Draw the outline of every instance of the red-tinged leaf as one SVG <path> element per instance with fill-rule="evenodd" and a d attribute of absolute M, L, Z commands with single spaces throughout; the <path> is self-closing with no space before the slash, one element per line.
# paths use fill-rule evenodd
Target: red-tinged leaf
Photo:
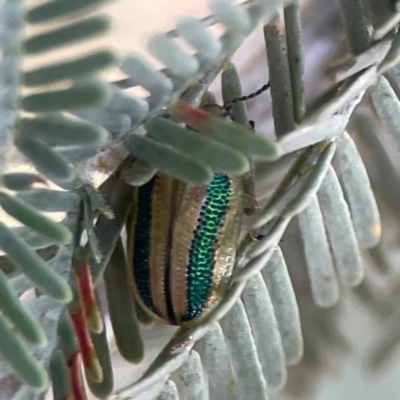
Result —
<path fill-rule="evenodd" d="M 174 105 L 174 111 L 173 109 L 174 116 L 181 120 L 191 127 L 201 132 L 206 133 L 212 133 L 213 128 L 210 124 L 211 114 L 199 108 L 191 106 L 191 105 L 181 100 L 177 100 Z"/>
<path fill-rule="evenodd" d="M 80 365 L 81 363 L 81 354 L 77 351 L 68 361 L 68 365 L 71 383 L 73 395 L 73 398 L 67 400 L 88 400 L 83 382 L 83 378 Z"/>
<path fill-rule="evenodd" d="M 90 270 L 90 266 L 87 260 L 86 254 L 84 248 L 78 247 L 75 252 L 75 266 L 76 280 L 81 301 L 83 305 L 88 324 L 91 330 L 97 333 L 101 333 L 103 329 L 103 325 L 101 315 L 94 291 L 94 287 Z"/>
<path fill-rule="evenodd" d="M 81 304 L 77 305 L 75 304 L 73 309 L 69 310 L 70 314 L 80 346 L 80 350 L 82 358 L 86 373 L 90 376 L 92 380 L 101 382 L 102 378 L 102 370 L 99 361 L 95 352 L 93 343 L 89 333 L 89 329 L 88 324 L 86 317 L 85 312 Z"/>

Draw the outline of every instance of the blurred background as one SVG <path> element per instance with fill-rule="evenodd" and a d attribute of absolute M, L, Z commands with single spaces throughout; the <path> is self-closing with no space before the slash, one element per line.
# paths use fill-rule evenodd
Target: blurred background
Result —
<path fill-rule="evenodd" d="M 338 305 L 330 309 L 319 309 L 312 301 L 308 287 L 304 257 L 299 241 L 299 233 L 296 221 L 291 224 L 283 239 L 282 248 L 290 269 L 300 308 L 305 345 L 305 354 L 302 362 L 297 366 L 289 367 L 288 384 L 283 393 L 270 395 L 273 399 L 372 400 L 383 398 L 389 400 L 400 399 L 400 310 L 400 271 L 398 266 L 400 242 L 399 217 L 396 205 L 400 204 L 398 164 L 390 147 L 383 136 L 374 143 L 374 139 L 382 130 L 367 95 L 355 113 L 360 117 L 349 125 L 349 129 L 366 164 L 378 202 L 382 219 L 382 242 L 374 249 L 363 252 L 366 275 L 365 281 L 355 290 L 341 288 L 341 298 Z M 325 73 L 330 65 L 346 52 L 346 42 L 340 15 L 340 0 L 300 0 L 303 36 L 305 97 L 308 106 L 334 83 Z M 103 39 L 98 39 L 99 45 L 106 44 L 125 51 L 137 50 L 149 56 L 145 49 L 147 38 L 156 31 L 167 31 L 175 26 L 176 21 L 184 15 L 204 17 L 208 14 L 206 0 L 154 0 L 143 2 L 132 0 L 121 0 L 104 9 L 115 18 L 115 28 L 112 34 Z M 243 44 L 232 59 L 239 70 L 244 94 L 255 92 L 269 80 L 263 33 L 260 26 Z M 255 122 L 256 130 L 271 137 L 274 131 L 272 117 L 270 93 L 265 93 L 255 99 L 247 102 L 248 117 Z M 128 364 L 115 355 L 115 370 L 116 388 L 140 376 L 145 369 L 146 363 L 139 366 Z M 162 346 L 159 338 L 172 332 L 170 328 L 164 328 L 153 337 L 152 328 L 145 327 L 144 331 L 149 349 L 147 360 L 155 356 Z M 210 86 L 220 100 L 218 79 Z M 111 73 L 108 80 L 120 79 L 120 75 Z M 382 147 L 381 152 L 374 152 L 378 145 Z M 397 72 L 392 71 L 392 78 Z"/>
<path fill-rule="evenodd" d="M 354 291 L 341 288 L 341 302 L 332 309 L 318 309 L 308 294 L 303 292 L 301 283 L 293 281 L 298 297 L 305 340 L 305 357 L 298 366 L 289 367 L 288 385 L 284 392 L 270 397 L 278 399 L 299 398 L 321 400 L 357 399 L 370 400 L 384 398 L 388 400 L 400 398 L 400 351 L 396 338 L 400 340 L 400 322 L 395 323 L 400 315 L 396 310 L 396 283 L 399 279 L 397 261 L 399 243 L 398 224 L 393 212 L 378 192 L 377 196 L 383 223 L 384 254 L 376 268 L 377 252 L 365 252 L 366 283 Z M 304 74 L 306 103 L 310 104 L 334 82 L 324 73 L 331 63 L 346 51 L 345 35 L 341 21 L 339 1 L 325 0 L 300 0 L 303 32 Z M 173 28 L 177 20 L 184 15 L 207 16 L 207 6 L 205 1 L 195 0 L 180 1 L 174 0 L 154 0 L 146 2 L 124 0 L 116 3 L 107 10 L 114 16 L 117 26 L 112 35 L 103 40 L 111 45 L 124 50 L 138 50 L 146 54 L 145 45 L 147 39 L 154 31 L 166 31 Z M 239 70 L 244 94 L 253 93 L 269 80 L 263 33 L 260 26 L 243 44 L 232 60 Z M 246 103 L 249 119 L 254 120 L 257 130 L 267 135 L 273 135 L 273 127 L 270 94 L 266 93 Z M 350 129 L 370 173 L 373 187 L 394 187 L 393 175 L 382 175 L 368 149 L 355 130 Z M 283 241 L 282 247 L 289 267 L 296 270 L 296 280 L 304 262 L 300 260 L 295 246 L 291 246 L 291 235 L 296 237 L 296 224 L 292 223 Z M 131 382 L 133 374 L 140 376 L 144 368 L 125 364 L 119 359 L 120 373 L 116 370 L 117 383 L 125 375 Z M 371 128 L 378 134 L 382 129 L 369 106 L 369 100 L 367 95 L 357 112 L 366 112 L 376 125 Z M 153 357 L 161 346 L 159 341 L 150 341 Z M 220 99 L 218 78 L 211 87 Z M 151 335 L 151 329 L 146 328 L 146 336 Z M 386 148 L 390 160 L 390 149 Z"/>

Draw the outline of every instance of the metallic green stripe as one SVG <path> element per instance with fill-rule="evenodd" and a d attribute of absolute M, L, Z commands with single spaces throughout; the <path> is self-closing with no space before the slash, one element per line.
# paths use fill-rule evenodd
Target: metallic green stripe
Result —
<path fill-rule="evenodd" d="M 187 299 L 188 303 L 187 312 L 182 321 L 188 321 L 199 316 L 204 310 L 209 297 L 212 285 L 214 266 L 215 268 L 214 254 L 218 231 L 223 223 L 227 211 L 232 190 L 231 181 L 226 175 L 216 173 L 213 180 L 208 187 L 206 197 L 200 214 L 199 223 L 194 233 L 194 237 L 189 252 L 190 255 L 187 275 L 188 283 L 188 288 Z"/>

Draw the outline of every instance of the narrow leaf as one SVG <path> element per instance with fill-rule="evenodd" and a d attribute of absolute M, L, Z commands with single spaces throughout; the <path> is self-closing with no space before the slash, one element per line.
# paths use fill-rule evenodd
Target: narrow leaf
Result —
<path fill-rule="evenodd" d="M 48 146 L 41 142 L 31 137 L 23 136 L 18 136 L 15 140 L 15 144 L 18 149 L 35 164 L 38 170 L 50 179 L 69 181 L 73 180 L 75 176 L 75 173 L 72 167 L 64 158 L 54 151 Z"/>
<path fill-rule="evenodd" d="M 30 112 L 50 112 L 70 110 L 99 106 L 108 103 L 111 97 L 111 92 L 110 88 L 107 84 L 100 81 L 91 81 L 93 82 L 75 84 L 75 85 L 67 89 L 56 90 L 28 95 L 22 99 L 21 105 L 24 110 Z"/>
<path fill-rule="evenodd" d="M 198 70 L 199 66 L 197 59 L 180 47 L 177 42 L 167 36 L 163 33 L 152 35 L 148 42 L 147 46 L 149 53 L 156 58 L 172 71 L 174 75 L 184 78 L 188 78 Z"/>
<path fill-rule="evenodd" d="M 48 384 L 48 380 L 47 375 L 41 364 L 37 361 L 23 344 L 7 326 L 6 322 L 3 316 L 0 315 L 0 353 L 10 365 L 11 365 L 22 381 L 34 388 L 43 390 Z"/>
<path fill-rule="evenodd" d="M 302 34 L 301 19 L 300 4 L 298 0 L 296 0 L 284 8 L 284 16 L 287 51 L 290 72 L 294 112 L 295 122 L 300 123 L 303 118 L 305 111 L 304 88 L 303 74 L 304 72 L 304 65 L 302 45 Z"/>
<path fill-rule="evenodd" d="M 64 302 L 69 302 L 72 296 L 70 287 L 64 279 L 63 279 L 23 241 L 9 228 L 0 222 L 0 247 L 4 252 L 8 254 L 11 259 L 32 281 L 41 291 L 58 300 Z"/>
<path fill-rule="evenodd" d="M 25 71 L 22 78 L 24 84 L 27 86 L 36 86 L 43 85 L 64 80 L 73 80 L 79 78 L 93 76 L 97 71 L 105 69 L 117 64 L 118 59 L 115 53 L 111 51 L 104 50 L 75 60 L 63 62 L 31 70 Z M 60 1 L 52 3 L 60 3 Z"/>
<path fill-rule="evenodd" d="M 110 19 L 106 16 L 97 16 L 81 21 L 53 30 L 28 38 L 24 44 L 24 50 L 29 54 L 36 54 L 58 48 L 75 42 L 82 41 L 105 32 L 110 28 Z"/>
<path fill-rule="evenodd" d="M 65 357 L 61 350 L 55 349 L 51 357 L 50 364 L 50 373 L 51 377 L 54 400 L 66 400 L 72 398 L 72 391 L 69 372 Z"/>
<path fill-rule="evenodd" d="M 397 118 L 400 112 L 400 102 L 398 97 L 388 81 L 384 76 L 380 76 L 375 84 L 370 91 L 374 106 L 379 116 L 381 121 L 390 137 L 390 138 L 398 157 L 400 153 L 400 124 L 398 118 Z"/>
<path fill-rule="evenodd" d="M 102 399 L 106 399 L 112 393 L 114 384 L 113 372 L 110 353 L 110 350 L 107 338 L 107 332 L 105 327 L 102 332 L 98 333 L 92 332 L 91 337 L 101 368 L 102 372 L 102 380 L 99 382 L 92 379 L 90 375 L 87 378 L 87 382 L 90 389 L 93 394 L 97 397 Z M 103 319 L 101 322 L 104 327 L 105 325 Z"/>
<path fill-rule="evenodd" d="M 27 173 L 9 173 L 2 176 L 4 186 L 8 189 L 15 191 L 21 191 L 30 190 L 36 183 L 46 184 L 46 181 L 41 177 L 39 175 Z"/>
<path fill-rule="evenodd" d="M 136 159 L 133 164 L 133 165 L 128 168 L 124 170 L 122 175 L 124 180 L 128 183 L 133 186 L 140 186 L 150 181 L 154 176 L 157 170 L 145 161 L 140 159 Z"/>
<path fill-rule="evenodd" d="M 213 0 L 209 2 L 209 6 L 213 14 L 213 16 L 217 21 L 225 26 L 227 31 L 233 31 L 242 36 L 246 36 L 252 28 L 250 19 L 246 12 L 246 10 L 241 7 L 238 7 L 228 0 Z"/>
<path fill-rule="evenodd" d="M 133 122 L 130 116 L 125 113 L 122 113 L 109 110 L 103 107 L 97 107 L 93 108 L 89 108 L 74 110 L 73 114 L 83 119 L 96 125 L 102 126 L 113 134 L 119 135 L 123 134 L 127 132 L 131 129 Z"/>
<path fill-rule="evenodd" d="M 27 21 L 32 24 L 39 23 L 66 16 L 72 13 L 74 13 L 98 6 L 107 1 L 103 0 L 60 0 L 55 2 L 53 1 L 48 1 L 35 7 L 28 11 L 27 16 Z"/>
<path fill-rule="evenodd" d="M 261 366 L 257 355 L 257 351 L 243 304 L 239 299 L 232 308 L 227 316 L 220 321 L 230 353 L 234 373 L 236 380 L 236 385 L 240 398 L 257 399 L 264 399 L 268 398 L 266 384 L 262 372 Z"/>
<path fill-rule="evenodd" d="M 111 322 L 113 329 L 116 342 L 120 353 L 128 362 L 138 363 L 143 359 L 144 353 L 143 342 L 136 314 L 135 304 L 127 275 L 127 263 L 124 250 L 121 241 L 118 241 L 112 256 L 104 274 L 105 284 L 108 303 Z"/>
<path fill-rule="evenodd" d="M 276 13 L 273 18 L 268 24 L 264 26 L 264 34 L 266 49 L 268 56 L 268 62 L 272 103 L 273 118 L 277 138 L 281 138 L 286 134 L 295 129 L 295 120 L 291 77 L 289 63 L 284 41 L 284 27 L 281 21 L 278 13 Z"/>
<path fill-rule="evenodd" d="M 191 106 L 183 101 L 178 100 L 174 105 L 174 114 L 186 123 L 193 128 L 210 136 L 214 140 L 247 154 L 259 157 L 263 159 L 276 159 L 279 155 L 279 148 L 275 142 L 260 135 L 256 134 L 248 128 L 243 126 L 223 119 L 219 117 L 214 117 L 205 111 Z"/>
<path fill-rule="evenodd" d="M 339 290 L 329 246 L 319 205 L 316 196 L 313 196 L 308 205 L 298 217 L 304 248 L 313 297 L 317 305 L 321 307 L 329 307 L 333 305 L 338 301 L 339 295 Z"/>
<path fill-rule="evenodd" d="M 242 294 L 242 298 L 251 327 L 257 350 L 262 367 L 264 377 L 269 388 L 273 390 L 279 390 L 286 384 L 286 371 L 285 358 L 280 333 L 269 293 L 260 273 L 258 273 L 251 278 L 247 283 L 246 287 Z M 267 336 L 268 340 L 264 340 Z"/>
<path fill-rule="evenodd" d="M 80 353 L 75 353 L 68 362 L 71 380 L 73 396 L 74 399 L 84 400 L 88 400 L 86 392 L 84 380 L 82 372 L 82 362 Z"/>
<path fill-rule="evenodd" d="M 58 114 L 54 115 L 48 115 L 37 118 L 22 118 L 20 121 L 20 133 L 27 136 L 31 135 L 45 142 L 50 146 L 62 146 L 79 145 L 100 146 L 105 143 L 109 135 L 105 130 L 95 125 L 75 120 Z"/>
<path fill-rule="evenodd" d="M 338 142 L 337 160 L 338 162 L 344 189 L 346 193 L 356 234 L 360 247 L 365 248 L 373 247 L 379 241 L 381 234 L 381 225 L 378 208 L 376 202 L 365 167 L 353 141 L 346 131 Z"/>
<path fill-rule="evenodd" d="M 184 128 L 171 121 L 161 118 L 156 117 L 148 121 L 144 126 L 152 136 L 164 143 L 169 144 L 189 157 L 207 165 L 215 170 L 229 174 L 242 174 L 248 171 L 249 167 L 248 161 L 245 156 L 239 152 L 219 143 L 215 142 L 209 138 L 201 134 Z"/>
<path fill-rule="evenodd" d="M 192 400 L 208 400 L 206 384 L 204 377 L 203 369 L 199 355 L 196 351 L 192 350 L 184 362 L 179 370 L 179 374 L 183 383 L 186 392 L 188 397 Z"/>
<path fill-rule="evenodd" d="M 222 92 L 223 100 L 225 105 L 230 102 L 234 99 L 242 96 L 242 89 L 240 81 L 239 74 L 236 68 L 233 63 L 230 62 L 226 64 L 225 63 L 221 78 Z M 243 125 L 248 124 L 248 120 L 247 116 L 244 102 L 231 103 L 231 113 L 234 120 L 236 122 Z"/>
<path fill-rule="evenodd" d="M 212 178 L 212 173 L 210 169 L 204 165 L 180 153 L 173 149 L 155 141 L 149 138 L 133 134 L 125 139 L 124 144 L 128 151 L 137 157 L 144 159 L 154 167 L 180 179 L 198 184 L 206 184 L 210 182 Z"/>
<path fill-rule="evenodd" d="M 65 311 L 61 317 L 60 316 L 58 327 L 58 333 L 62 349 L 65 356 L 68 364 L 69 364 L 73 357 L 79 350 L 79 343 L 75 333 L 74 327 L 70 315 Z"/>
<path fill-rule="evenodd" d="M 93 380 L 97 382 L 101 382 L 103 378 L 102 371 L 92 340 L 89 333 L 89 329 L 83 306 L 80 302 L 75 301 L 69 304 L 69 313 L 74 326 L 76 335 L 78 339 L 80 348 L 80 352 L 83 362 L 85 373 Z"/>
<path fill-rule="evenodd" d="M 11 196 L 4 192 L 0 192 L 0 205 L 8 214 L 30 228 L 45 236 L 52 238 L 56 241 L 63 244 L 68 244 L 72 239 L 72 233 L 62 224 L 52 220 L 40 213 L 32 206 L 20 200 L 16 196 Z"/>
<path fill-rule="evenodd" d="M 222 50 L 221 44 L 217 38 L 213 35 L 205 24 L 197 19 L 192 17 L 185 17 L 178 22 L 176 29 L 178 31 L 179 35 L 186 39 L 192 46 L 200 52 L 202 58 L 214 60 L 219 56 Z"/>
<path fill-rule="evenodd" d="M 146 60 L 140 55 L 133 53 L 127 55 L 120 67 L 122 71 L 132 78 L 133 82 L 140 85 L 151 93 L 151 97 L 148 99 L 152 109 L 157 108 L 164 105 L 164 104 L 168 99 L 172 90 L 172 83 L 170 79 L 168 79 L 166 75 L 158 71 Z"/>
<path fill-rule="evenodd" d="M 0 273 L 0 309 L 4 315 L 8 317 L 13 324 L 26 339 L 34 344 L 43 345 L 46 343 L 46 336 L 40 324 L 23 306 L 10 285 L 6 276 L 1 270 Z"/>
<path fill-rule="evenodd" d="M 70 210 L 76 206 L 80 200 L 80 196 L 76 193 L 71 191 L 67 191 L 43 189 L 36 189 L 28 191 L 15 194 L 17 198 L 22 201 L 41 211 L 48 212 L 61 212 Z"/>
<path fill-rule="evenodd" d="M 104 328 L 98 303 L 95 296 L 93 283 L 90 271 L 90 266 L 88 263 L 84 248 L 78 246 L 75 250 L 74 255 L 74 266 L 78 290 L 89 327 L 93 332 L 100 333 L 102 332 Z"/>
<path fill-rule="evenodd" d="M 367 50 L 370 46 L 370 34 L 368 31 L 368 23 L 366 13 L 363 5 L 361 1 L 342 1 L 340 3 L 341 15 L 347 39 L 347 43 L 351 54 L 357 55 Z"/>
<path fill-rule="evenodd" d="M 262 271 L 263 276 L 269 292 L 278 324 L 283 347 L 285 354 L 286 363 L 292 365 L 299 362 L 303 354 L 303 342 L 300 317 L 295 294 L 281 249 L 278 246 L 274 251 L 270 259 L 265 267 Z"/>
<path fill-rule="evenodd" d="M 149 105 L 147 99 L 143 99 L 139 97 L 113 86 L 112 94 L 112 98 L 107 106 L 107 110 L 121 113 L 125 113 L 129 115 L 132 119 L 132 123 L 139 123 L 146 115 L 149 110 Z"/>
<path fill-rule="evenodd" d="M 331 166 L 327 173 L 318 193 L 318 197 L 325 223 L 326 229 L 329 239 L 336 266 L 343 284 L 350 286 L 355 286 L 360 283 L 364 275 L 361 256 L 348 207 L 344 199 L 342 191 L 337 176 Z"/>
<path fill-rule="evenodd" d="M 138 301 L 134 298 L 135 308 L 137 318 L 141 326 L 142 325 L 149 325 L 153 323 L 154 321 L 154 319 L 146 312 Z M 142 341 L 142 338 L 140 338 L 140 341 Z"/>
<path fill-rule="evenodd" d="M 234 384 L 235 382 L 235 378 L 233 374 L 229 353 L 220 325 L 217 323 L 211 326 L 200 343 L 202 348 L 200 353 L 201 355 L 203 364 L 208 376 L 209 382 L 209 387 L 210 399 L 235 399 L 236 397 Z"/>
<path fill-rule="evenodd" d="M 171 380 L 169 380 L 165 383 L 164 387 L 161 392 L 155 399 L 156 400 L 178 400 L 180 399 L 177 387 L 175 383 Z"/>

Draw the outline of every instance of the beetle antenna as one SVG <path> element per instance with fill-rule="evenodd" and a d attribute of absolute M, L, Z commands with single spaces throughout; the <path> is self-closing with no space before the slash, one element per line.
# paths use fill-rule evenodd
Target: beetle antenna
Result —
<path fill-rule="evenodd" d="M 270 84 L 268 81 L 268 83 L 264 85 L 259 89 L 255 92 L 251 93 L 251 94 L 236 98 L 233 99 L 224 104 L 223 108 L 227 111 L 231 110 L 233 104 L 240 102 L 243 102 L 258 96 L 270 88 Z"/>

